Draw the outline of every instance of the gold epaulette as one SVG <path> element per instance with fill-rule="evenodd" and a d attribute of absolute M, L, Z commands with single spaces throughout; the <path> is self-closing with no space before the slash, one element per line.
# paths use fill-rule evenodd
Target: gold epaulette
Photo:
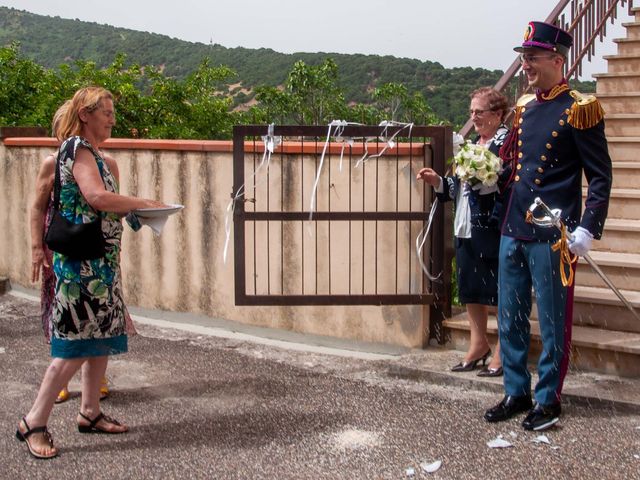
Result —
<path fill-rule="evenodd" d="M 582 130 L 594 127 L 604 118 L 604 111 L 598 99 L 593 95 L 584 95 L 575 90 L 571 90 L 570 94 L 575 100 L 571 107 L 567 120 L 568 123 L 575 128 Z"/>
<path fill-rule="evenodd" d="M 516 103 L 516 107 L 523 107 L 531 101 L 536 98 L 535 94 L 524 94 L 518 99 Z"/>
<path fill-rule="evenodd" d="M 520 120 L 524 107 L 531 101 L 536 98 L 534 94 L 524 94 L 517 100 L 514 115 L 514 119 L 513 126 L 516 130 L 518 128 Z"/>

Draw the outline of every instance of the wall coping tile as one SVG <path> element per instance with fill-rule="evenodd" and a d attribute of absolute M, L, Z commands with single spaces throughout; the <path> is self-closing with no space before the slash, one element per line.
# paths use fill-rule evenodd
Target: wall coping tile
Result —
<path fill-rule="evenodd" d="M 110 138 L 103 143 L 102 148 L 109 149 L 152 150 L 185 151 L 220 152 L 233 152 L 233 142 L 229 140 L 178 140 Z M 307 154 L 322 153 L 324 146 L 324 142 L 312 142 L 286 141 L 277 147 L 275 153 L 294 154 Z M 57 139 L 50 137 L 12 137 L 2 139 L 5 147 L 57 147 L 59 143 Z M 387 155 L 410 156 L 408 155 L 420 156 L 424 154 L 425 144 L 419 143 L 399 143 L 392 149 L 385 150 Z M 263 153 L 265 145 L 261 142 L 245 141 L 245 152 Z M 360 143 L 344 149 L 344 154 L 361 155 L 365 154 L 365 145 Z M 327 148 L 327 153 L 333 155 L 342 154 L 343 143 L 331 142 Z M 386 144 L 382 143 L 377 145 L 369 143 L 366 147 L 369 154 L 376 154 L 381 152 Z"/>

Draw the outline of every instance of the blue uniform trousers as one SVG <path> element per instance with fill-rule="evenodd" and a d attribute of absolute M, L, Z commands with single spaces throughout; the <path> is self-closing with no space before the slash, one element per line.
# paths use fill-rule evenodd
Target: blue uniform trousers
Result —
<path fill-rule="evenodd" d="M 530 338 L 530 328 L 529 317 L 532 307 L 532 286 L 535 292 L 542 343 L 542 350 L 538 363 L 539 380 L 535 388 L 535 400 L 543 406 L 559 402 L 562 383 L 562 364 L 569 344 L 565 340 L 565 318 L 568 294 L 568 289 L 561 284 L 559 251 L 552 251 L 550 243 L 525 241 L 502 235 L 500 243 L 499 268 L 498 322 L 502 364 L 504 371 L 504 386 L 506 394 L 516 396 L 529 395 L 531 391 L 531 375 L 527 367 Z"/>

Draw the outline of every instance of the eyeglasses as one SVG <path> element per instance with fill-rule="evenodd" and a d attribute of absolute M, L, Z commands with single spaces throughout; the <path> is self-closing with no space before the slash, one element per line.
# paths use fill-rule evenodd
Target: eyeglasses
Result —
<path fill-rule="evenodd" d="M 531 64 L 539 62 L 541 59 L 546 58 L 552 58 L 556 56 L 556 55 L 551 54 L 547 55 L 537 55 L 527 54 L 521 53 L 519 56 L 520 63 L 525 63 Z"/>
<path fill-rule="evenodd" d="M 478 116 L 482 116 L 483 115 L 487 112 L 494 111 L 491 109 L 483 109 L 485 110 L 477 109 L 470 109 L 469 111 L 469 115 L 471 118 L 474 114 Z"/>

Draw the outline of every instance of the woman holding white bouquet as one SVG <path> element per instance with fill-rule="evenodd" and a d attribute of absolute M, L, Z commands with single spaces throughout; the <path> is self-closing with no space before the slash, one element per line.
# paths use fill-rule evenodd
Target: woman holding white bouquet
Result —
<path fill-rule="evenodd" d="M 498 153 L 508 132 L 503 122 L 508 112 L 508 103 L 506 97 L 492 88 L 484 87 L 471 92 L 470 114 L 477 136 L 474 142 L 465 142 L 455 156 L 454 175 L 443 178 L 430 168 L 422 168 L 417 176 L 435 188 L 438 199 L 442 202 L 455 200 L 455 215 L 454 226 L 458 291 L 460 302 L 466 305 L 470 326 L 470 346 L 463 360 L 451 369 L 456 372 L 474 370 L 481 361 L 484 368 L 479 371 L 478 376 L 502 376 L 498 342 L 488 367 L 486 363 L 491 354 L 491 350 L 486 333 L 489 307 L 497 305 L 498 256 L 500 237 L 501 198 L 497 186 L 498 177 L 502 169 Z"/>

